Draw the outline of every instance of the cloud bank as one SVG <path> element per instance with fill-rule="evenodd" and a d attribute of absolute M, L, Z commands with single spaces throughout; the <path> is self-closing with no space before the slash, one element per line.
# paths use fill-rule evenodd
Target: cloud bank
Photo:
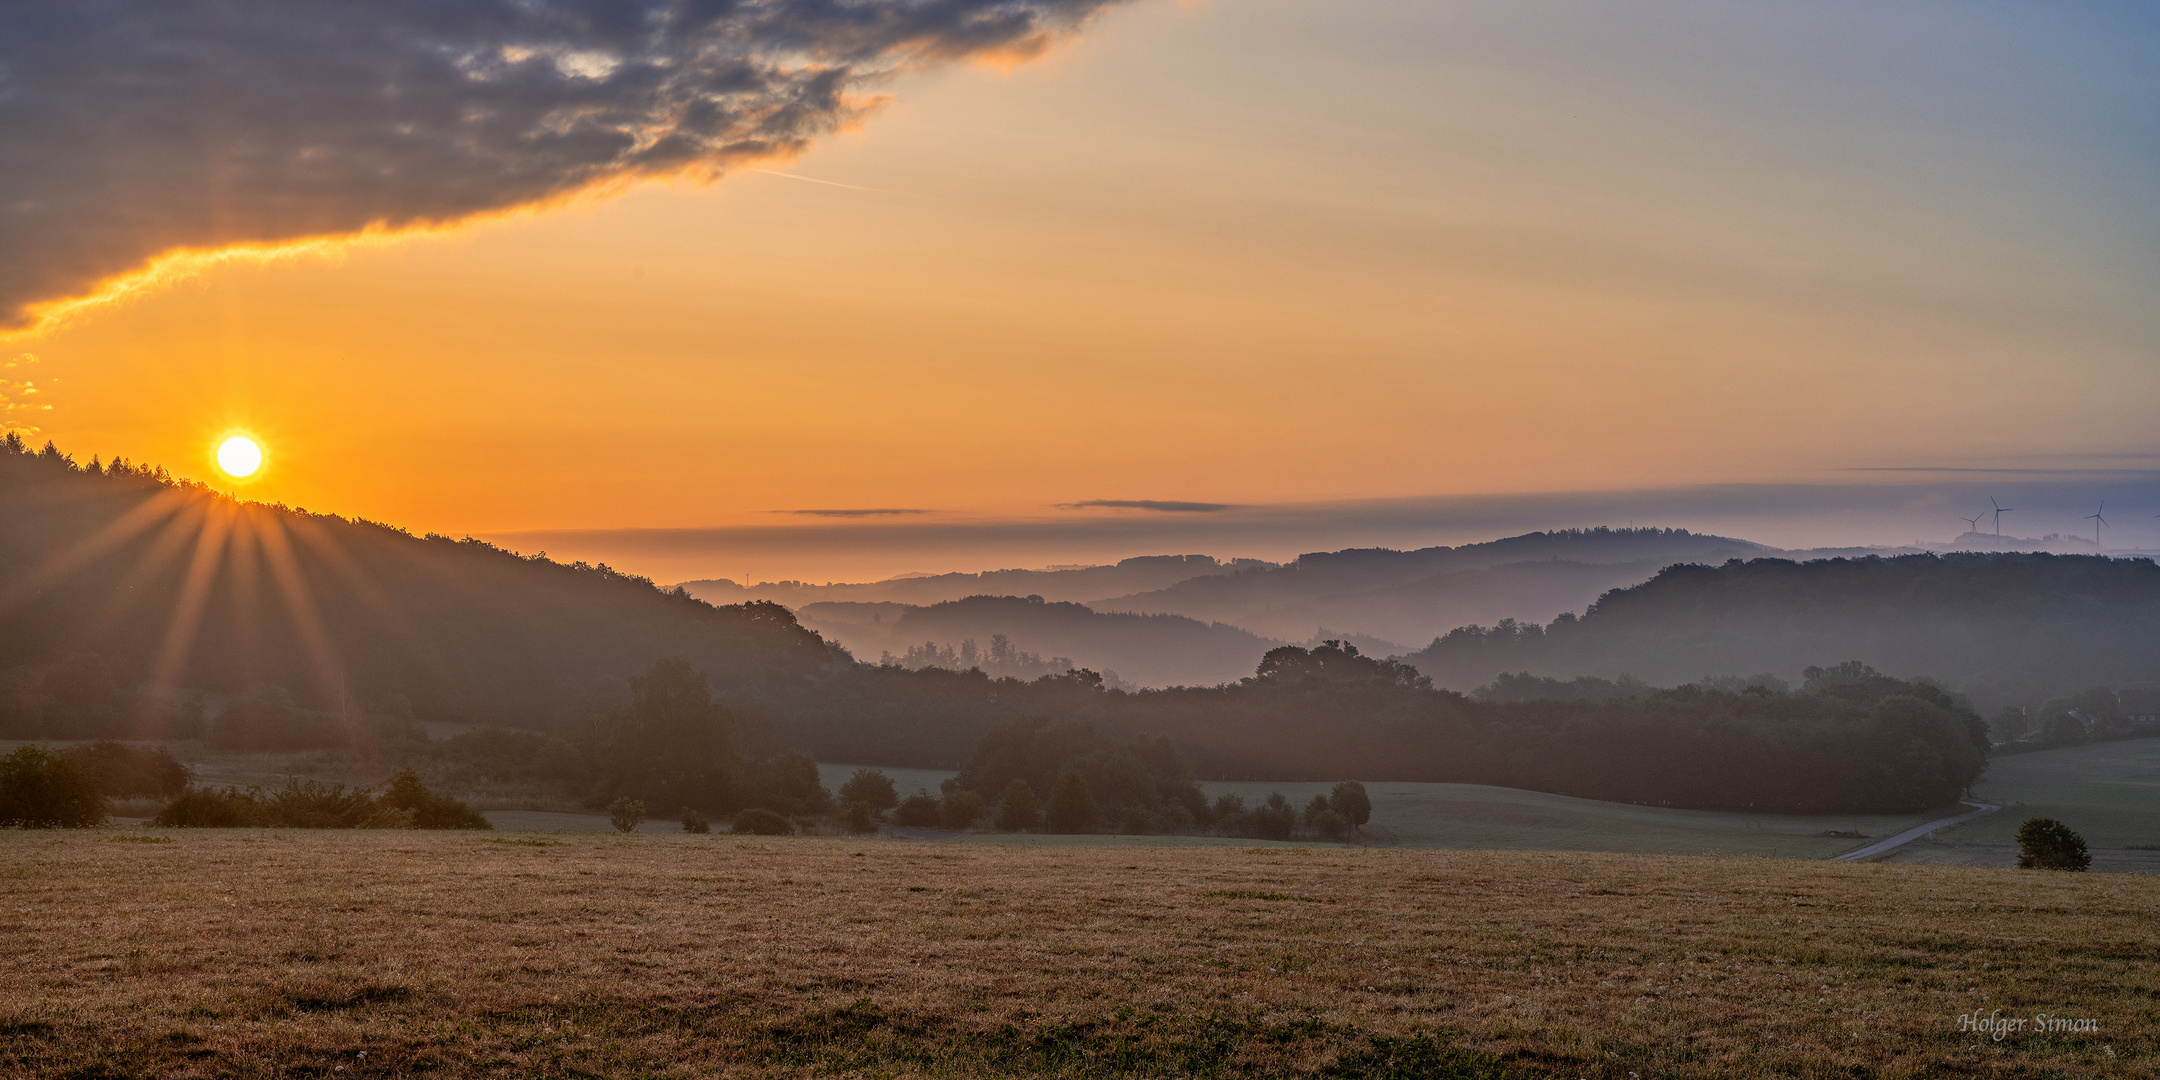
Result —
<path fill-rule="evenodd" d="M 20 329 L 60 302 L 89 297 L 175 253 L 205 253 L 448 224 L 645 177 L 688 174 L 712 177 L 741 162 L 786 155 L 865 114 L 876 82 L 898 70 L 957 60 L 1030 57 L 1120 0 L 310 0 L 13 0 L 0 6 L 0 288 L 0 329 Z"/>
<path fill-rule="evenodd" d="M 1133 509 L 1167 513 L 1211 513 L 1242 508 L 1237 504 L 1183 501 L 1098 499 L 1071 503 L 1057 504 L 1058 508 L 1067 510 L 1096 508 Z"/>

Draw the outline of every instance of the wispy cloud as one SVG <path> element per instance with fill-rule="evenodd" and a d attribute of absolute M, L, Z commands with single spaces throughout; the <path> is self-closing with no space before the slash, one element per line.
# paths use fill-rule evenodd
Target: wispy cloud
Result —
<path fill-rule="evenodd" d="M 1031 57 L 1119 0 L 348 0 L 177 3 L 170 0 L 13 0 L 0 7 L 0 252 L 0 328 L 21 328 L 62 302 L 110 294 L 182 253 L 269 252 L 304 241 L 438 227 L 665 174 L 711 177 L 754 161 L 783 160 L 877 107 L 876 84 L 894 72 L 958 60 Z"/>
<path fill-rule="evenodd" d="M 771 511 L 777 513 L 835 518 L 853 518 L 931 514 L 930 510 L 910 508 L 830 508 L 828 509 L 800 509 Z"/>
<path fill-rule="evenodd" d="M 1130 509 L 1171 513 L 1209 513 L 1239 509 L 1241 504 L 1177 501 L 1142 500 L 1089 500 L 1078 502 L 1057 504 L 1059 509 L 1076 509 L 1099 508 Z"/>

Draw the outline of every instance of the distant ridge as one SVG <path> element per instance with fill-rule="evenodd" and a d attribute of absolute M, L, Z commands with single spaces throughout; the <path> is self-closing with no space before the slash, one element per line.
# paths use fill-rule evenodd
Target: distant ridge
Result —
<path fill-rule="evenodd" d="M 1773 558 L 1672 566 L 1646 582 L 1603 595 L 1582 617 L 1563 616 L 1547 625 L 1512 623 L 1458 628 L 1403 659 L 1442 685 L 1467 690 L 1511 670 L 1552 677 L 1632 675 L 1653 683 L 1687 682 L 1707 675 L 1769 673 L 1795 680 L 1803 667 L 1858 659 L 1897 677 L 1932 676 L 1970 695 L 1986 710 L 2008 703 L 2035 703 L 2098 685 L 2120 686 L 2160 679 L 2160 570 L 2151 559 L 2035 553 L 1950 553 L 1796 561 Z"/>

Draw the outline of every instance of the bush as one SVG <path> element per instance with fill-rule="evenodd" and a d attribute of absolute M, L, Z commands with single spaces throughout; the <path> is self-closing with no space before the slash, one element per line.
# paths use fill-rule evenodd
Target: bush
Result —
<path fill-rule="evenodd" d="M 860 768 L 840 787 L 839 796 L 842 801 L 865 804 L 875 813 L 892 809 L 898 805 L 899 800 L 896 787 L 891 779 L 878 769 Z"/>
<path fill-rule="evenodd" d="M 107 814 L 106 802 L 98 790 L 95 777 L 68 758 L 39 746 L 24 746 L 0 760 L 0 826 L 41 828 L 94 826 L 105 822 Z"/>
<path fill-rule="evenodd" d="M 1099 815 L 1097 806 L 1086 780 L 1079 772 L 1069 770 L 1061 775 L 1053 788 L 1048 804 L 1046 817 L 1050 831 L 1063 834 L 1085 833 L 1092 830 Z"/>
<path fill-rule="evenodd" d="M 2016 836 L 2020 846 L 2019 867 L 2080 872 L 2089 870 L 2090 857 L 2083 837 L 2057 820 L 2046 818 L 2030 818 L 2022 824 Z"/>
<path fill-rule="evenodd" d="M 1354 780 L 1345 780 L 1335 784 L 1329 797 L 1330 808 L 1343 819 L 1354 831 L 1370 820 L 1371 806 L 1369 797 L 1363 784 Z"/>
<path fill-rule="evenodd" d="M 936 828 L 941 822 L 941 810 L 938 799 L 922 790 L 899 803 L 894 815 L 895 823 L 902 826 L 918 828 Z"/>
<path fill-rule="evenodd" d="M 189 769 L 174 758 L 169 749 L 161 745 L 135 745 L 111 741 L 102 741 L 93 744 L 73 747 L 61 753 L 93 777 L 100 792 L 109 797 L 172 797 L 187 789 L 192 779 Z"/>
<path fill-rule="evenodd" d="M 986 806 L 984 798 L 978 792 L 962 789 L 951 791 L 945 796 L 940 805 L 941 824 L 947 829 L 962 830 L 971 828 L 982 819 Z"/>
<path fill-rule="evenodd" d="M 1286 798 L 1278 791 L 1270 794 L 1262 805 L 1256 808 L 1247 815 L 1245 834 L 1259 838 L 1275 840 L 1284 840 L 1290 837 L 1296 823 L 1296 812 Z"/>
<path fill-rule="evenodd" d="M 1036 797 L 1031 786 L 1023 778 L 1014 778 L 1006 787 L 1000 800 L 995 825 L 1002 832 L 1024 832 L 1039 827 L 1041 817 Z"/>
<path fill-rule="evenodd" d="M 877 828 L 874 815 L 869 805 L 861 802 L 851 801 L 846 804 L 842 812 L 842 824 L 849 832 L 860 834 L 873 832 Z"/>
<path fill-rule="evenodd" d="M 1311 832 L 1329 839 L 1339 838 L 1347 831 L 1349 824 L 1346 818 L 1335 810 L 1329 796 L 1315 795 L 1302 813 L 1302 823 Z"/>
<path fill-rule="evenodd" d="M 648 814 L 643 802 L 624 797 L 616 799 L 608 808 L 611 823 L 617 831 L 627 834 L 635 831 Z"/>
<path fill-rule="evenodd" d="M 796 831 L 787 818 L 773 811 L 764 809 L 748 809 L 737 814 L 732 823 L 732 831 L 737 834 L 766 835 L 791 835 Z"/>
<path fill-rule="evenodd" d="M 259 805 L 262 826 L 293 828 L 412 828 L 416 814 L 393 807 L 378 807 L 369 789 L 288 778 L 286 786 L 265 797 L 252 789 L 248 793 Z"/>
<path fill-rule="evenodd" d="M 710 830 L 710 824 L 703 814 L 692 807 L 684 810 L 681 816 L 681 825 L 684 833 L 701 834 L 708 834 Z"/>
<path fill-rule="evenodd" d="M 416 772 L 407 768 L 396 775 L 383 795 L 377 800 L 378 808 L 410 812 L 413 827 L 423 829 L 493 829 L 486 818 L 461 801 L 451 797 L 434 793 L 427 789 Z"/>
<path fill-rule="evenodd" d="M 237 828 L 261 825 L 261 812 L 258 803 L 250 794 L 228 787 L 221 791 L 209 788 L 195 788 L 184 791 L 172 799 L 153 820 L 152 824 L 161 827 L 200 828 Z"/>

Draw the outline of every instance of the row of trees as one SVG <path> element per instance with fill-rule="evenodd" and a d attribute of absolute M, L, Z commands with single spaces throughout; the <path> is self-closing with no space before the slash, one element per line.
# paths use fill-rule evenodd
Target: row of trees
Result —
<path fill-rule="evenodd" d="M 192 787 L 190 772 L 163 747 L 102 743 L 56 751 L 39 744 L 21 747 L 0 760 L 0 827 L 87 827 L 107 822 L 112 798 L 169 797 L 152 823 L 164 827 L 227 827 L 488 829 L 487 819 L 459 800 L 431 791 L 411 769 L 398 773 L 382 791 L 291 779 L 281 790 Z"/>

